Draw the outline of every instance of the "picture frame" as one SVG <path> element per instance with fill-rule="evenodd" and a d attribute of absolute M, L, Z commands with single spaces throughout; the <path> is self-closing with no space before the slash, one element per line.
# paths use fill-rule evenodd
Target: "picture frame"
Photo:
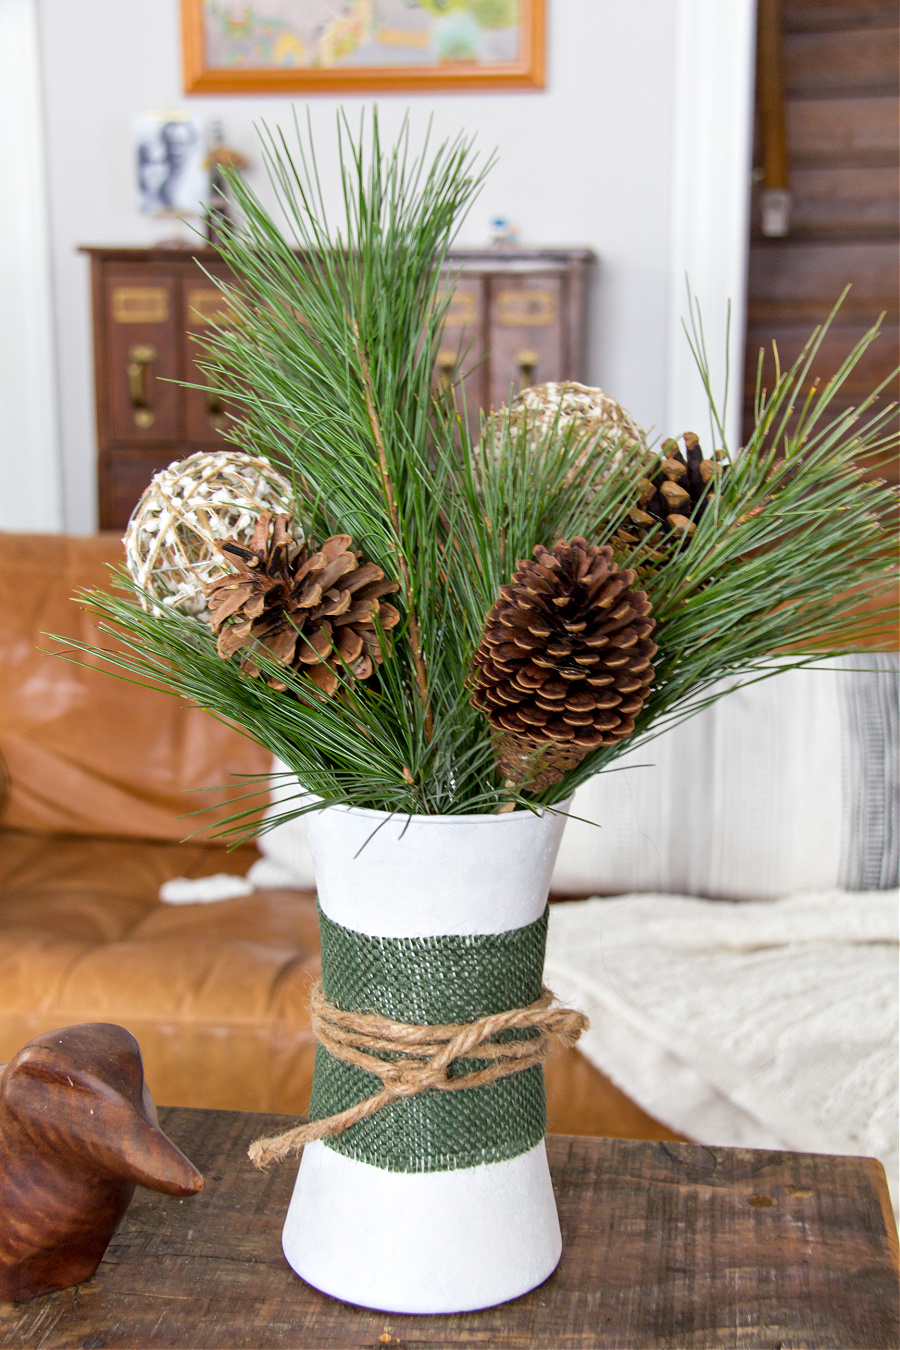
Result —
<path fill-rule="evenodd" d="M 139 208 L 142 214 L 178 218 L 187 215 L 200 216 L 206 207 L 209 195 L 209 170 L 207 164 L 207 138 L 204 120 L 179 111 L 142 114 L 133 119 L 133 128 Z"/>
<path fill-rule="evenodd" d="M 342 0 L 256 0 L 241 4 L 226 0 L 181 0 L 184 84 L 186 94 L 295 94 L 492 89 L 539 89 L 545 86 L 546 0 Z"/>

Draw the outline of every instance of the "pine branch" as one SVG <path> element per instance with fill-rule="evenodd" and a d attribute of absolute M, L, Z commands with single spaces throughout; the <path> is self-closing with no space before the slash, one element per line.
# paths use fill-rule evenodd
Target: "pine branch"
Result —
<path fill-rule="evenodd" d="M 411 650 L 419 693 L 423 708 L 426 737 L 430 740 L 433 735 L 433 717 L 429 703 L 427 670 L 421 647 L 421 637 L 408 561 L 399 543 L 395 550 L 403 581 Z M 358 323 L 353 319 L 352 324 L 356 340 L 358 356 L 363 377 L 365 399 L 373 436 L 377 448 L 378 460 L 386 503 L 397 540 L 401 538 L 399 515 L 392 484 L 388 469 L 381 429 L 376 411 L 370 371 L 359 337 Z"/>

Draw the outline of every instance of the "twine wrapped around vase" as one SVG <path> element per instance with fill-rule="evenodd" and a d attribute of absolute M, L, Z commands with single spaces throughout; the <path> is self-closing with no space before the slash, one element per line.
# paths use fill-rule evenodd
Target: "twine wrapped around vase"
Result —
<path fill-rule="evenodd" d="M 283 1160 L 312 1141 L 336 1136 L 401 1097 L 410 1097 L 429 1090 L 452 1091 L 481 1087 L 542 1064 L 549 1052 L 552 1034 L 558 1036 L 565 1048 L 572 1048 L 590 1023 L 582 1012 L 555 1005 L 555 996 L 547 987 L 531 1005 L 459 1023 L 440 1025 L 419 1025 L 397 1022 L 379 1015 L 346 1012 L 329 1001 L 318 982 L 313 987 L 310 1007 L 312 1028 L 319 1044 L 335 1058 L 376 1075 L 384 1085 L 381 1091 L 343 1111 L 274 1136 L 253 1141 L 247 1154 L 258 1169 Z M 485 1060 L 485 1067 L 452 1077 L 453 1066 L 460 1060 Z M 528 1039 L 498 1041 L 494 1038 L 512 1031 L 537 1033 Z"/>

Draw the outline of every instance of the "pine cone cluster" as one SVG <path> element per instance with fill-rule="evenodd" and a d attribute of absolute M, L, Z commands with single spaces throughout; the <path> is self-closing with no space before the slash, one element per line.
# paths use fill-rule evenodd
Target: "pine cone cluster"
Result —
<path fill-rule="evenodd" d="M 537 793 L 556 782 L 590 752 L 630 734 L 655 674 L 651 661 L 657 649 L 650 639 L 654 626 L 646 593 L 632 590 L 636 573 L 616 567 L 611 546 L 593 546 L 578 537 L 557 542 L 551 550 L 537 545 L 533 559 L 520 561 L 510 583 L 500 588 L 499 598 L 487 619 L 482 641 L 474 658 L 474 704 L 484 710 L 495 731 L 498 764 L 507 781 Z"/>
<path fill-rule="evenodd" d="M 704 459 L 698 437 L 689 431 L 683 434 L 684 454 L 675 439 L 666 440 L 662 445 L 663 454 L 654 470 L 640 480 L 640 497 L 614 536 L 614 542 L 618 549 L 630 553 L 643 544 L 638 561 L 660 561 L 665 547 L 696 533 L 696 522 L 705 509 L 711 482 L 721 467 L 719 459 Z"/>
<path fill-rule="evenodd" d="M 380 598 L 399 589 L 375 564 L 361 562 L 349 535 L 332 535 L 313 553 L 295 542 L 287 516 L 262 513 L 249 545 L 228 538 L 219 549 L 235 570 L 212 580 L 205 588 L 219 655 L 225 660 L 239 653 L 241 670 L 254 677 L 261 673 L 255 655 L 262 650 L 272 659 L 303 674 L 327 695 L 333 694 L 340 678 L 366 679 L 385 656 L 375 621 L 386 631 L 399 623 L 399 612 Z M 271 675 L 264 677 L 273 688 L 284 690 L 286 685 Z"/>

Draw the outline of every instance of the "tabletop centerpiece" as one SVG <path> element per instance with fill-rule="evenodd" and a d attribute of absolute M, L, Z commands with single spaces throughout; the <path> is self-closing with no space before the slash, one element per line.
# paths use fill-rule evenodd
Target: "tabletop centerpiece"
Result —
<path fill-rule="evenodd" d="M 277 819 L 307 815 L 319 891 L 324 973 L 311 998 L 318 1049 L 309 1124 L 252 1148 L 260 1166 L 304 1150 L 283 1239 L 288 1262 L 316 1287 L 348 1301 L 397 1312 L 456 1312 L 511 1299 L 544 1280 L 558 1262 L 561 1243 L 543 1141 L 546 1122 L 541 1064 L 554 1033 L 573 1044 L 585 1021 L 558 1005 L 541 983 L 550 873 L 573 790 L 630 748 L 720 696 L 723 675 L 756 679 L 861 642 L 879 614 L 860 611 L 859 592 L 879 596 L 893 567 L 883 528 L 890 492 L 859 474 L 854 460 L 881 449 L 888 408 L 832 415 L 828 404 L 874 332 L 860 343 L 828 387 L 807 386 L 820 334 L 770 391 L 758 390 L 756 428 L 746 448 L 730 454 L 711 398 L 711 424 L 721 444 L 706 456 L 692 433 L 656 449 L 610 396 L 572 384 L 531 389 L 487 417 L 474 438 L 454 388 L 432 375 L 448 303 L 447 249 L 484 176 L 465 138 L 415 153 L 407 125 L 394 146 L 383 145 L 375 115 L 355 134 L 340 122 L 341 226 L 331 228 L 310 135 L 264 134 L 263 148 L 283 228 L 237 174 L 230 185 L 244 224 L 227 228 L 219 249 L 238 280 L 226 290 L 235 325 L 215 328 L 201 366 L 233 411 L 225 451 L 189 457 L 159 476 L 135 511 L 127 534 L 130 594 L 92 592 L 86 601 L 126 644 L 117 666 L 231 720 L 288 764 L 298 790 Z M 241 801 L 228 828 L 239 837 L 258 826 L 258 803 Z M 706 360 L 696 323 L 692 334 L 701 370 Z"/>

